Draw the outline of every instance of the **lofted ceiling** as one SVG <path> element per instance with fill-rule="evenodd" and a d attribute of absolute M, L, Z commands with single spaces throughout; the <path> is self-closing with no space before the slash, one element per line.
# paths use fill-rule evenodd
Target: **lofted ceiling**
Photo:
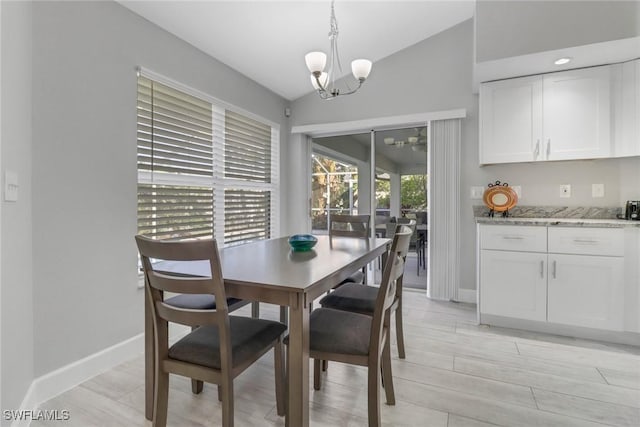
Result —
<path fill-rule="evenodd" d="M 304 62 L 304 54 L 317 49 L 328 53 L 329 41 L 327 35 L 329 30 L 330 0 L 308 0 L 286 1 L 252 0 L 218 1 L 117 0 L 122 5 L 290 101 L 312 91 L 308 71 Z M 461 0 L 434 1 L 430 0 L 391 1 L 336 0 L 335 10 L 339 28 L 339 48 L 345 74 L 350 74 L 350 63 L 353 59 L 366 58 L 375 61 L 371 76 L 375 76 L 375 62 L 472 17 L 475 9 L 475 1 Z"/>

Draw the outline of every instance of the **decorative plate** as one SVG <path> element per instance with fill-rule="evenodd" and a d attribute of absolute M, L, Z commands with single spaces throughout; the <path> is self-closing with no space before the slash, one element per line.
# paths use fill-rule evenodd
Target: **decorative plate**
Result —
<path fill-rule="evenodd" d="M 489 186 L 485 191 L 483 195 L 483 203 L 491 210 L 498 212 L 503 212 L 515 207 L 518 201 L 518 197 L 516 193 L 512 188 L 508 186 L 508 183 L 502 183 L 497 181 L 493 184 L 489 184 Z"/>
<path fill-rule="evenodd" d="M 293 235 L 289 238 L 288 242 L 291 247 L 293 251 L 301 252 L 310 250 L 314 247 L 317 242 L 317 238 L 315 236 L 308 234 L 296 234 L 298 235 Z"/>

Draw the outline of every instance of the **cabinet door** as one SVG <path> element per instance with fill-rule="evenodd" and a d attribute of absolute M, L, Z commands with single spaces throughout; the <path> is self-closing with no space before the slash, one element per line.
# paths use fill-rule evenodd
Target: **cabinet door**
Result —
<path fill-rule="evenodd" d="M 548 316 L 549 322 L 609 330 L 622 330 L 624 302 L 623 272 L 624 265 L 622 257 L 613 257 L 570 255 L 549 254 Z"/>
<path fill-rule="evenodd" d="M 481 313 L 524 319 L 540 321 L 546 321 L 547 280 L 546 275 L 546 254 L 486 250 L 482 250 L 480 264 L 480 309 Z"/>
<path fill-rule="evenodd" d="M 542 76 L 537 76 L 522 78 L 518 78 L 482 84 L 480 88 L 480 164 L 518 162 L 527 162 L 541 159 L 542 117 Z"/>
<path fill-rule="evenodd" d="M 608 157 L 611 151 L 610 124 L 610 70 L 608 66 L 574 70 L 545 75 L 543 79 L 543 106 L 544 152 L 546 160 L 560 160 Z"/>

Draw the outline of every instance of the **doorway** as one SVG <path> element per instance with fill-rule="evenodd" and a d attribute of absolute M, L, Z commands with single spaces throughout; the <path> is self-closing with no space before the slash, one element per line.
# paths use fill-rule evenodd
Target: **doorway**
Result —
<path fill-rule="evenodd" d="M 311 158 L 311 209 L 312 233 L 327 233 L 330 215 L 338 213 L 355 214 L 371 214 L 376 236 L 384 237 L 395 229 L 395 224 L 405 221 L 413 221 L 414 232 L 405 270 L 404 287 L 426 290 L 428 281 L 427 268 L 428 223 L 427 186 L 427 126 L 386 130 L 360 134 L 313 138 Z M 381 274 L 380 265 L 376 264 L 370 268 L 374 283 L 379 283 Z"/>

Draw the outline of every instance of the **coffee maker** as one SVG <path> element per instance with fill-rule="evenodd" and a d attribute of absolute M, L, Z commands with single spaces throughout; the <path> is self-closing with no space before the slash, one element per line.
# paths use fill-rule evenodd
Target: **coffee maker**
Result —
<path fill-rule="evenodd" d="M 625 211 L 625 219 L 630 220 L 640 220 L 640 201 L 627 201 Z"/>

